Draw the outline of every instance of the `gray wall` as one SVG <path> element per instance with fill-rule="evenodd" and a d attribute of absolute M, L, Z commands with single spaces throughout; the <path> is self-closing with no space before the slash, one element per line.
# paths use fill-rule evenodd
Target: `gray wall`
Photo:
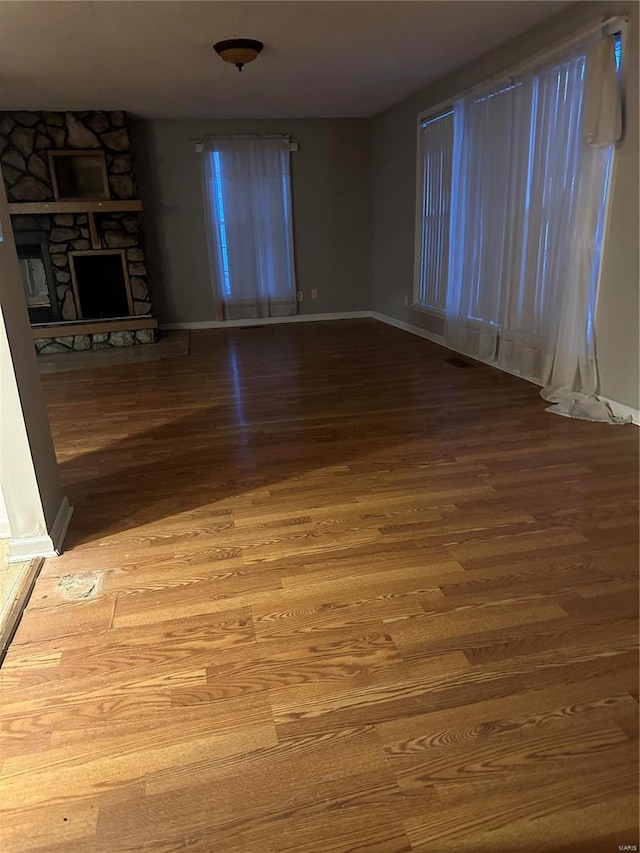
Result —
<path fill-rule="evenodd" d="M 132 122 L 131 131 L 141 195 L 145 207 L 144 222 L 153 303 L 161 323 L 213 320 L 214 314 L 205 231 L 201 175 L 202 157 L 189 140 L 210 133 L 289 133 L 301 148 L 291 155 L 293 209 L 297 286 L 304 294 L 299 313 L 341 312 L 368 309 L 370 300 L 372 215 L 370 159 L 371 121 L 359 119 L 296 119 L 288 120 L 141 120 Z M 318 299 L 311 300 L 311 289 L 318 290 Z"/>
<path fill-rule="evenodd" d="M 372 308 L 376 311 L 437 333 L 442 332 L 442 320 L 404 306 L 404 299 L 412 294 L 413 279 L 416 147 L 416 120 L 419 113 L 523 59 L 599 16 L 631 12 L 624 58 L 626 117 L 626 129 L 616 157 L 609 231 L 604 258 L 597 319 L 597 342 L 602 395 L 634 408 L 640 407 L 638 364 L 639 335 L 638 192 L 639 173 L 638 122 L 638 3 L 582 2 L 435 83 L 373 119 L 373 193 L 374 199 Z"/>

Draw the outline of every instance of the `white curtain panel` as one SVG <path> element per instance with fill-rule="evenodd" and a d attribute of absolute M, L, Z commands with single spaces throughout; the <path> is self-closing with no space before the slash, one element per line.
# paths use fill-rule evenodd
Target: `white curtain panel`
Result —
<path fill-rule="evenodd" d="M 574 239 L 587 203 L 597 213 L 602 205 L 606 184 L 585 172 L 590 151 L 582 140 L 580 128 L 584 58 L 581 54 L 541 71 L 522 84 L 531 90 L 530 137 L 524 171 L 526 178 L 520 201 L 522 235 L 518 267 L 504 284 L 506 295 L 498 358 L 499 365 L 546 386 L 553 369 L 567 371 L 572 355 L 583 364 L 582 379 L 585 392 L 594 393 L 597 380 L 592 328 L 587 332 L 586 327 L 595 295 L 592 291 L 593 277 L 576 267 Z M 572 302 L 578 314 L 569 314 L 563 307 Z M 596 237 L 595 227 L 587 238 L 593 243 Z"/>
<path fill-rule="evenodd" d="M 544 386 L 542 396 L 554 405 L 548 410 L 571 417 L 620 422 L 597 396 L 598 384 L 594 321 L 613 148 L 601 140 L 617 138 L 616 109 L 598 111 L 597 143 L 587 144 L 584 137 L 585 75 L 591 79 L 591 96 L 599 102 L 598 83 L 611 95 L 611 81 L 602 74 L 611 64 L 601 60 L 602 53 L 583 47 L 486 95 L 467 98 L 456 105 L 452 227 L 445 337 L 454 348 L 502 367 Z M 613 58 L 613 39 L 598 39 Z M 592 55 L 597 61 L 597 68 L 588 68 Z M 605 116 L 609 116 L 610 126 L 605 129 Z"/>
<path fill-rule="evenodd" d="M 531 103 L 530 87 L 506 84 L 501 90 L 488 92 L 458 101 L 454 109 L 454 145 L 452 195 L 452 216 L 445 335 L 452 347 L 479 359 L 491 361 L 495 359 L 500 325 L 504 311 L 505 285 L 516 274 L 521 252 L 524 192 L 526 188 L 526 165 L 530 128 Z"/>
<path fill-rule="evenodd" d="M 297 309 L 294 262 L 288 138 L 233 138 L 207 137 L 203 146 L 204 172 L 204 191 L 210 263 L 219 317 L 225 319 L 243 319 L 293 315 Z"/>
<path fill-rule="evenodd" d="M 622 104 L 619 89 L 619 78 L 616 62 L 613 38 L 602 38 L 590 47 L 587 59 L 584 88 L 583 123 L 583 133 L 586 143 L 595 146 L 607 146 L 615 144 L 622 136 Z"/>

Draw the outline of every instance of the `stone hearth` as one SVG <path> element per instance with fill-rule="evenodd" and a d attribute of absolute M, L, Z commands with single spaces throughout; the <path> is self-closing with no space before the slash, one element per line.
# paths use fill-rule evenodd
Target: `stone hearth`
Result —
<path fill-rule="evenodd" d="M 102 350 L 156 342 L 157 336 L 155 329 L 141 329 L 74 335 L 70 335 L 48 338 L 38 338 L 34 341 L 37 354 L 46 354 L 73 351 Z"/>

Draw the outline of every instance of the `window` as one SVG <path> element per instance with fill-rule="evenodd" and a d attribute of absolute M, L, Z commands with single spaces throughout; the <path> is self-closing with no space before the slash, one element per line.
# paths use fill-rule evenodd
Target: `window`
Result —
<path fill-rule="evenodd" d="M 204 141 L 204 193 L 207 216 L 207 232 L 213 288 L 219 317 L 223 319 L 246 319 L 294 314 L 297 308 L 294 263 L 288 137 L 211 137 Z"/>
<path fill-rule="evenodd" d="M 471 270 L 468 263 L 463 273 L 474 278 L 465 307 L 466 317 L 498 327 L 506 299 L 499 286 L 510 264 L 518 260 L 490 252 L 498 243 L 511 252 L 518 250 L 517 240 L 504 247 L 507 232 L 513 232 L 515 223 L 507 221 L 507 206 L 498 202 L 498 198 L 507 199 L 514 181 L 521 193 L 523 210 L 528 212 L 542 162 L 540 139 L 536 151 L 532 151 L 533 140 L 550 129 L 541 127 L 545 106 L 554 102 L 570 111 L 576 109 L 575 91 L 571 90 L 574 103 L 569 104 L 569 87 L 583 83 L 586 56 L 578 54 L 572 58 L 555 63 L 556 72 L 551 84 L 543 74 L 529 75 L 478 95 L 472 101 L 482 109 L 469 111 L 466 122 L 455 121 L 453 107 L 420 122 L 418 134 L 418 199 L 414 293 L 414 304 L 436 313 L 445 314 L 450 273 L 453 186 L 460 177 L 453 175 L 454 135 L 464 136 L 464 144 L 476 147 L 475 169 L 485 183 L 470 181 L 466 189 L 479 205 L 474 219 L 469 218 L 464 229 L 465 241 L 473 241 L 476 247 L 475 267 Z M 517 140 L 520 150 L 519 162 L 514 163 L 513 113 L 516 109 L 528 115 L 529 133 Z M 566 189 L 575 189 L 575 174 L 569 187 L 552 181 L 544 190 L 545 205 L 559 204 Z M 617 33 L 612 37 L 616 67 L 620 70 L 622 59 L 622 35 Z M 547 231 L 539 235 L 538 250 L 544 258 L 551 235 Z M 548 150 L 546 155 L 562 156 L 561 152 Z M 573 144 L 576 140 L 562 137 L 565 144 Z M 492 293 L 487 293 L 487 282 L 491 282 Z M 554 132 L 564 133 L 563 127 L 556 127 Z M 460 247 L 453 246 L 454 257 Z M 490 207 L 494 215 L 485 215 Z"/>
<path fill-rule="evenodd" d="M 414 300 L 417 304 L 438 311 L 444 312 L 446 300 L 451 202 L 451 188 L 453 141 L 453 111 L 449 110 L 422 123 L 420 130 L 420 147 L 422 171 L 421 189 L 422 193 L 420 254 L 418 278 Z"/>

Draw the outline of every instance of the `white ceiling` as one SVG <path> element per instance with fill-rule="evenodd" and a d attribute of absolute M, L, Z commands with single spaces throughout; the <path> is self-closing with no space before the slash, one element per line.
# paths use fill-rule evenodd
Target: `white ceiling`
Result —
<path fill-rule="evenodd" d="M 361 117 L 374 115 L 442 75 L 572 4 L 559 0 L 504 0 L 500 2 L 399 2 L 344 2 L 332 0 L 325 2 L 194 2 L 190 0 L 69 2 L 32 0 L 5 0 L 0 3 L 0 110 L 121 109 L 146 117 Z M 217 56 L 210 47 L 215 41 L 231 37 L 249 37 L 265 42 L 264 52 L 240 73 Z"/>

